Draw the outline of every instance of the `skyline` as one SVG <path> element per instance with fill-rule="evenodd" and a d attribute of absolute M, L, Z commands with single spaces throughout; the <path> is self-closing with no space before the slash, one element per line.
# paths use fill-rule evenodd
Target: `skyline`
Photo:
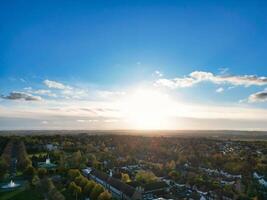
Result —
<path fill-rule="evenodd" d="M 108 129 L 160 129 L 173 130 L 177 129 L 246 130 L 267 130 L 267 62 L 265 57 L 267 26 L 266 3 L 262 1 L 248 2 L 219 2 L 206 1 L 202 3 L 191 1 L 110 1 L 104 4 L 97 1 L 81 2 L 49 1 L 45 2 L 17 1 L 15 5 L 5 1 L 0 3 L 0 96 L 0 129 L 90 129 L 95 130 Z"/>

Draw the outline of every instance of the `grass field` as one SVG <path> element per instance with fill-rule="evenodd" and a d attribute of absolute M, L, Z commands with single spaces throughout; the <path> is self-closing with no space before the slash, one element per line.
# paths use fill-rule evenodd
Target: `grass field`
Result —
<path fill-rule="evenodd" d="M 26 189 L 26 187 L 22 187 L 11 191 L 4 191 L 0 192 L 0 199 L 3 200 L 36 200 L 43 199 L 43 198 L 39 192 L 34 189 Z"/>

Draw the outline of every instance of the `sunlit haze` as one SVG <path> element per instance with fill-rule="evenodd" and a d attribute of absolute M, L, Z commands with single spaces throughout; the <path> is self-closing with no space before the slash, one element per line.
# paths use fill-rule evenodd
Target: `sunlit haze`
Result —
<path fill-rule="evenodd" d="M 95 130 L 156 129 L 160 130 L 191 129 L 202 129 L 267 130 L 267 70 L 266 51 L 267 45 L 265 37 L 267 33 L 266 24 L 266 6 L 261 3 L 216 2 L 178 1 L 110 1 L 104 3 L 100 1 L 79 2 L 24 1 L 2 1 L 0 7 L 0 96 L 0 129 L 84 129 Z"/>

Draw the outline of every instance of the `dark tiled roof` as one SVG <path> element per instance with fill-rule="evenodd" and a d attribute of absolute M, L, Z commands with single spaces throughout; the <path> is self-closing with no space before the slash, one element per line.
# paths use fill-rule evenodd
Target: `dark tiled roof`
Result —
<path fill-rule="evenodd" d="M 135 188 L 131 186 L 126 184 L 119 180 L 111 177 L 106 174 L 103 172 L 99 171 L 95 169 L 93 169 L 91 173 L 91 174 L 95 176 L 103 181 L 107 182 L 110 185 L 129 197 L 132 197 L 135 191 Z"/>
<path fill-rule="evenodd" d="M 115 179 L 111 177 L 110 177 L 108 181 L 109 184 L 113 187 L 117 189 L 129 197 L 132 197 L 135 191 L 135 188 L 129 185 L 128 185 L 117 179 Z"/>
<path fill-rule="evenodd" d="M 162 189 L 166 188 L 168 186 L 165 182 L 161 181 L 163 182 L 156 182 L 144 185 L 144 190 L 147 191 L 153 190 Z"/>
<path fill-rule="evenodd" d="M 130 181 L 132 182 L 128 182 L 127 184 L 135 188 L 139 186 L 141 186 L 141 184 L 139 182 L 135 181 Z"/>
<path fill-rule="evenodd" d="M 109 176 L 103 172 L 99 171 L 94 169 L 95 170 L 92 170 L 91 174 L 102 180 L 107 182 L 107 181 L 109 178 Z"/>

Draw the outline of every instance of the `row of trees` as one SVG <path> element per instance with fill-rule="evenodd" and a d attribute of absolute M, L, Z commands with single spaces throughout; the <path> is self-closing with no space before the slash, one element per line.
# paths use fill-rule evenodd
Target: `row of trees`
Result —
<path fill-rule="evenodd" d="M 20 170 L 24 170 L 28 168 L 30 166 L 32 166 L 32 164 L 31 160 L 28 155 L 25 147 L 24 142 L 20 141 L 21 142 L 18 142 L 16 149 L 17 147 L 17 158 L 18 160 L 17 165 Z"/>
<path fill-rule="evenodd" d="M 65 198 L 57 189 L 53 183 L 51 179 L 47 178 L 43 178 L 40 182 L 40 186 L 39 184 L 41 190 L 44 195 L 45 193 L 46 198 L 50 200 L 65 200 Z"/>
<path fill-rule="evenodd" d="M 69 190 L 76 199 L 80 196 L 82 195 L 88 197 L 90 197 L 91 200 L 111 200 L 112 198 L 111 194 L 102 187 L 102 186 L 91 180 L 89 180 L 82 175 L 81 174 L 79 170 L 75 169 L 71 169 L 70 171 L 69 169 L 68 175 L 71 180 L 71 181 L 68 188 Z"/>
<path fill-rule="evenodd" d="M 14 146 L 12 141 L 9 141 L 5 147 L 2 154 L 0 158 L 0 178 L 2 177 L 7 173 L 8 169 L 10 166 L 12 156 L 13 146 Z"/>

